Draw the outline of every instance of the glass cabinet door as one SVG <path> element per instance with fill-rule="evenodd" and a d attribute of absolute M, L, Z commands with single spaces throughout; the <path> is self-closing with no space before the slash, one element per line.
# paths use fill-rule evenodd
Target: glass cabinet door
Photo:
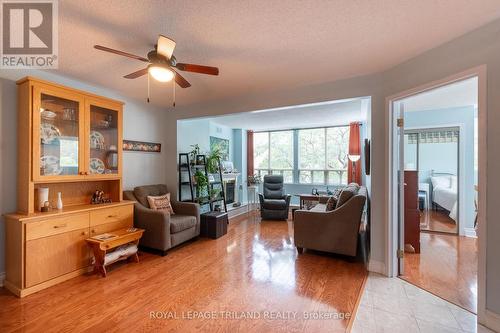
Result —
<path fill-rule="evenodd" d="M 84 129 L 82 112 L 83 108 L 83 98 L 77 95 L 72 95 L 63 91 L 51 90 L 34 87 L 34 110 L 33 125 L 35 129 L 34 134 L 35 138 L 34 145 L 34 160 L 33 179 L 38 180 L 54 178 L 77 178 L 84 173 L 80 165 L 83 154 L 82 144 L 80 137 Z"/>
<path fill-rule="evenodd" d="M 121 122 L 121 107 L 113 105 L 108 105 L 104 103 L 95 101 L 91 101 L 87 103 L 89 129 L 88 154 L 88 174 L 95 177 L 108 177 L 120 174 L 121 138 L 121 134 L 119 130 Z"/>

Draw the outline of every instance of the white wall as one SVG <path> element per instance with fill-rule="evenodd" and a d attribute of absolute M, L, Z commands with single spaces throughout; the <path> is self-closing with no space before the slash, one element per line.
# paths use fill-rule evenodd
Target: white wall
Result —
<path fill-rule="evenodd" d="M 165 111 L 151 106 L 140 101 L 128 99 L 111 90 L 70 79 L 45 71 L 0 70 L 0 187 L 0 214 L 14 212 L 17 205 L 16 201 L 17 191 L 16 185 L 17 155 L 17 89 L 15 81 L 25 76 L 29 75 L 93 93 L 125 102 L 123 120 L 124 125 L 123 139 L 154 142 L 162 142 L 162 153 L 124 152 L 123 157 L 123 189 L 129 189 L 139 185 L 159 183 L 166 183 L 165 165 L 168 153 L 172 148 L 172 143 L 167 143 L 165 129 L 166 115 Z M 4 233 L 4 220 L 0 217 L 0 275 L 5 270 Z"/>
<path fill-rule="evenodd" d="M 372 144 L 371 210 L 372 226 L 371 239 L 371 259 L 377 262 L 379 267 L 384 267 L 386 258 L 386 230 L 388 218 L 387 204 L 389 192 L 388 185 L 388 140 L 389 136 L 388 119 L 385 102 L 386 97 L 420 85 L 434 81 L 482 64 L 487 64 L 488 86 L 487 102 L 488 132 L 488 146 L 487 151 L 488 167 L 487 176 L 489 184 L 500 184 L 500 157 L 496 150 L 500 143 L 500 132 L 496 128 L 500 122 L 500 93 L 500 37 L 500 19 L 479 29 L 434 49 L 382 73 L 338 81 L 258 94 L 251 94 L 218 101 L 187 106 L 169 114 L 169 140 L 175 140 L 175 119 L 225 114 L 339 99 L 366 96 L 372 96 L 371 134 Z M 500 315 L 500 263 L 497 259 L 500 249 L 500 226 L 497 209 L 500 205 L 500 186 L 489 186 L 487 196 L 487 218 L 489 222 L 487 237 L 487 309 Z M 172 174 L 176 169 L 176 163 L 172 157 L 176 150 L 171 150 L 169 156 L 167 167 L 168 184 L 175 187 L 176 179 Z"/>

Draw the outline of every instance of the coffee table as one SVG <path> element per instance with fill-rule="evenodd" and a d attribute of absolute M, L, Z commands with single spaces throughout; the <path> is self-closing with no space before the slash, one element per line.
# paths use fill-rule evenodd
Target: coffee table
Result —
<path fill-rule="evenodd" d="M 318 201 L 318 203 L 321 196 L 320 195 L 306 194 L 294 194 L 294 196 L 299 197 L 299 205 L 300 209 L 303 209 L 304 203 L 306 201 Z"/>
<path fill-rule="evenodd" d="M 95 260 L 94 267 L 94 272 L 100 272 L 104 278 L 107 274 L 105 267 L 120 260 L 126 260 L 132 258 L 135 262 L 139 262 L 137 251 L 120 256 L 110 261 L 106 262 L 106 255 L 114 250 L 118 247 L 123 245 L 130 244 L 138 245 L 139 241 L 143 234 L 144 229 L 134 228 L 126 228 L 105 233 L 114 235 L 114 237 L 103 240 L 99 240 L 95 238 L 101 235 L 99 235 L 86 239 L 87 244 L 92 248 Z"/>

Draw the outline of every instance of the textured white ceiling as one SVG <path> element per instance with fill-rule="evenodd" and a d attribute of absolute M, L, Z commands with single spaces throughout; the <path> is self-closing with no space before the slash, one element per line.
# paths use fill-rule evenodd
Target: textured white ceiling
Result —
<path fill-rule="evenodd" d="M 366 121 L 368 104 L 369 99 L 365 98 L 357 98 L 357 99 L 337 101 L 307 105 L 287 107 L 234 114 L 235 115 L 222 116 L 210 118 L 215 123 L 233 128 L 251 129 L 256 131 L 288 129 L 346 125 L 354 121 Z"/>
<path fill-rule="evenodd" d="M 478 100 L 478 82 L 477 78 L 472 78 L 461 81 L 418 94 L 402 100 L 404 103 L 404 112 L 415 112 L 429 110 L 436 110 L 446 108 L 470 106 L 477 106 Z"/>
<path fill-rule="evenodd" d="M 192 83 L 192 87 L 184 90 L 177 89 L 177 104 L 182 105 L 237 96 L 250 92 L 270 91 L 337 80 L 384 70 L 478 27 L 500 16 L 499 0 L 421 0 L 417 1 L 383 0 L 348 1 L 342 0 L 320 1 L 277 0 L 227 1 L 186 0 L 176 1 L 89 0 L 83 1 L 59 0 L 59 73 L 114 89 L 132 98 L 146 98 L 146 77 L 127 81 L 122 76 L 143 67 L 143 63 L 93 49 L 93 44 L 100 44 L 144 56 L 151 49 L 159 33 L 169 36 L 178 43 L 174 53 L 179 61 L 219 66 L 221 75 L 217 77 L 186 73 L 185 77 Z M 151 102 L 168 107 L 171 101 L 171 84 L 153 83 Z"/>

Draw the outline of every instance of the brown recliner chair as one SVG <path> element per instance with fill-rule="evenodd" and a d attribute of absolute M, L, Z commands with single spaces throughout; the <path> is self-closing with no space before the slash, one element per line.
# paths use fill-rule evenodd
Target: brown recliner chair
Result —
<path fill-rule="evenodd" d="M 140 246 L 159 251 L 162 255 L 166 254 L 167 250 L 200 235 L 200 209 L 198 204 L 194 203 L 171 201 L 172 206 L 175 214 L 172 215 L 165 210 L 156 210 L 150 209 L 147 196 L 158 196 L 168 193 L 167 186 L 162 184 L 151 185 L 135 187 L 133 191 L 124 191 L 124 199 L 136 201 L 134 208 L 134 226 L 139 228 L 146 229 L 140 241 Z"/>
<path fill-rule="evenodd" d="M 366 234 L 368 227 L 367 223 L 363 218 L 367 196 L 366 188 L 362 186 L 360 187 L 356 184 L 351 184 L 343 189 L 339 197 L 339 201 L 335 209 L 331 211 L 326 211 L 326 203 L 320 203 L 310 210 L 299 210 L 295 211 L 294 220 L 294 241 L 299 253 L 302 253 L 303 249 L 309 249 L 345 255 L 353 257 L 357 255 L 357 250 L 360 249 L 363 254 L 367 252 L 367 245 Z"/>

